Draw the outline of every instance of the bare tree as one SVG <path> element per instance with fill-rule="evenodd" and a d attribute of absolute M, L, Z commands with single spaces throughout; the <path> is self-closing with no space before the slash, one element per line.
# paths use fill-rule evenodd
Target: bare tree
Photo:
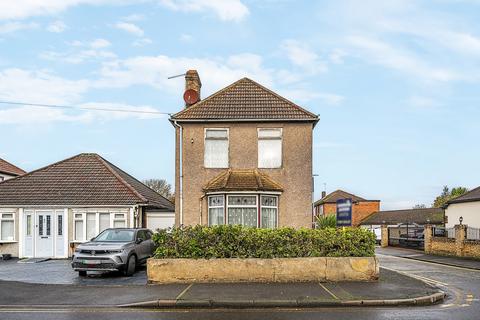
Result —
<path fill-rule="evenodd" d="M 163 196 L 173 202 L 174 200 L 174 193 L 172 190 L 172 186 L 164 179 L 148 179 L 143 181 L 143 183 Z"/>

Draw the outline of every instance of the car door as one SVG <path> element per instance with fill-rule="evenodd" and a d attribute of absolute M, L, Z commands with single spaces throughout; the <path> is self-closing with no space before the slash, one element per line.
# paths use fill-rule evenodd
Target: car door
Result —
<path fill-rule="evenodd" d="M 146 230 L 147 241 L 146 241 L 149 245 L 148 251 L 148 255 L 149 257 L 153 256 L 155 249 L 155 244 L 152 238 L 153 233 L 149 230 Z"/>
<path fill-rule="evenodd" d="M 138 230 L 137 234 L 136 239 L 140 239 L 143 240 L 139 243 L 137 243 L 137 253 L 139 260 L 143 260 L 147 258 L 149 255 L 150 248 L 149 244 L 147 240 L 147 236 L 145 230 Z"/>

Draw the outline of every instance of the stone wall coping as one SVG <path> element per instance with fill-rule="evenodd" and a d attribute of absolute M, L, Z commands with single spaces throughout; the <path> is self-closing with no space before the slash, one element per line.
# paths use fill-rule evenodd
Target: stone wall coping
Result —
<path fill-rule="evenodd" d="M 366 281 L 377 280 L 379 275 L 379 263 L 377 257 L 302 257 L 300 258 L 275 258 L 271 259 L 249 258 L 189 259 L 156 259 L 152 258 L 147 261 L 147 274 L 149 283 L 214 283 L 249 282 L 294 282 L 325 281 Z"/>

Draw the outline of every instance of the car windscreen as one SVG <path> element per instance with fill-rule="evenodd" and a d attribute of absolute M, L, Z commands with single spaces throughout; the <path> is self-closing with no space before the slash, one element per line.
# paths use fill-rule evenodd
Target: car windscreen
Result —
<path fill-rule="evenodd" d="M 109 229 L 111 230 L 106 230 L 99 234 L 93 241 L 98 242 L 104 241 L 113 242 L 126 242 L 133 241 L 134 239 L 134 232 L 133 230 L 115 229 Z"/>

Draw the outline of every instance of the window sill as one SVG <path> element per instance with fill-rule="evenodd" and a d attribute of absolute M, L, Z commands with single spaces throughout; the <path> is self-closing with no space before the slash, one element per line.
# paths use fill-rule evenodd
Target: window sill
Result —
<path fill-rule="evenodd" d="M 18 241 L 14 240 L 0 240 L 0 244 L 16 243 L 18 243 Z"/>

